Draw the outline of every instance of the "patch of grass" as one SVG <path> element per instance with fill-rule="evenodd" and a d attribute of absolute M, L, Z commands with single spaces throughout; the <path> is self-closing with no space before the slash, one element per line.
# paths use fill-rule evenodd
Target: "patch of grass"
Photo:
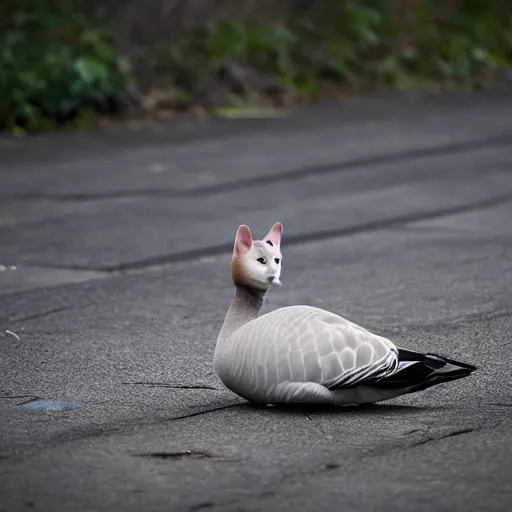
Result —
<path fill-rule="evenodd" d="M 282 113 L 268 106 L 260 106 L 249 103 L 242 103 L 237 105 L 219 106 L 215 107 L 214 112 L 218 117 L 229 118 L 229 119 L 264 118 L 278 117 L 282 115 Z"/>

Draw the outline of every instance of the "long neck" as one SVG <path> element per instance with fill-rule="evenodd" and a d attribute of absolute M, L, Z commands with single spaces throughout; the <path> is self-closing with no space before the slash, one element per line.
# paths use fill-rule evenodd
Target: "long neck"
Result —
<path fill-rule="evenodd" d="M 217 344 L 227 339 L 237 330 L 248 322 L 256 318 L 263 304 L 266 292 L 242 286 L 237 285 L 234 296 L 226 316 L 217 340 Z"/>

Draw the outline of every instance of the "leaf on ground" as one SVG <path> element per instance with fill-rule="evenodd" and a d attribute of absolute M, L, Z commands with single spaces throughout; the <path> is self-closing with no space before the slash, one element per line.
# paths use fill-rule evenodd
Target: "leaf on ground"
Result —
<path fill-rule="evenodd" d="M 273 108 L 268 106 L 252 105 L 223 106 L 219 106 L 214 109 L 215 115 L 219 117 L 232 119 L 251 118 L 269 118 L 284 117 L 287 115 L 287 111 L 281 109 Z"/>

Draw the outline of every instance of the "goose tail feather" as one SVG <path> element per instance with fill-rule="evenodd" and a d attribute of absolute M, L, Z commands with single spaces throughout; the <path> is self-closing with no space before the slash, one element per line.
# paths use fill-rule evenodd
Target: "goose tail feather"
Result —
<path fill-rule="evenodd" d="M 452 381 L 469 376 L 473 372 L 478 369 L 476 366 L 444 357 L 436 354 L 425 354 L 404 349 L 398 348 L 399 361 L 397 370 L 391 375 L 375 383 L 375 386 L 384 389 L 394 389 L 409 388 L 408 393 L 418 392 L 440 383 Z"/>

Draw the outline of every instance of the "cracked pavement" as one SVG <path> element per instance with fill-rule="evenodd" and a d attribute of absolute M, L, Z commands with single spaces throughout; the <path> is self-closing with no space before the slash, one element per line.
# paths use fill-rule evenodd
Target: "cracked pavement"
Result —
<path fill-rule="evenodd" d="M 512 375 L 512 228 L 512 94 L 504 91 L 484 94 L 397 95 L 356 99 L 298 110 L 281 119 L 189 122 L 114 129 L 102 134 L 44 135 L 27 139 L 1 138 L 0 148 L 0 511 L 246 511 L 283 510 L 426 511 L 508 510 L 512 493 Z M 215 340 L 232 295 L 228 261 L 237 224 L 246 222 L 257 236 L 278 220 L 284 223 L 282 287 L 271 292 L 265 310 L 303 302 L 335 311 L 411 349 L 436 352 L 479 366 L 472 377 L 369 407 L 337 409 L 253 408 L 221 386 L 211 366 Z"/>

